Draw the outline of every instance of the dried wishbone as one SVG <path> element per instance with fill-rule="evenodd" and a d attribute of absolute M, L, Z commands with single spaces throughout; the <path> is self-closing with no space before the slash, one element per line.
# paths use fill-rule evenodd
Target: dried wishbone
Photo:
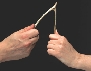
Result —
<path fill-rule="evenodd" d="M 56 8 L 54 8 L 55 15 L 55 19 L 54 30 L 54 34 L 56 31 Z"/>
<path fill-rule="evenodd" d="M 57 1 L 54 6 L 50 8 L 47 12 L 44 13 L 36 23 L 35 26 L 36 27 L 40 21 L 40 19 L 41 21 L 43 17 L 51 11 L 54 10 L 55 14 L 55 21 L 54 30 L 54 34 L 56 30 L 56 9 Z"/>

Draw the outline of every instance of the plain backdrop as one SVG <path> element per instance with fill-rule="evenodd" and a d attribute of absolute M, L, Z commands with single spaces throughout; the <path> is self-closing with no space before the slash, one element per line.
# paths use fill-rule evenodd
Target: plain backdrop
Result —
<path fill-rule="evenodd" d="M 89 0 L 53 0 L 33 0 L 28 0 L 30 1 L 25 0 L 23 1 L 6 1 L 0 2 L 0 41 L 7 37 L 14 32 L 19 30 L 27 26 L 33 24 L 31 23 L 36 23 L 36 22 L 42 15 L 44 13 L 51 7 L 56 3 L 54 2 L 58 2 L 57 7 L 57 29 L 60 35 L 61 35 L 65 36 L 68 40 L 79 53 L 87 54 L 91 54 L 91 37 L 90 33 L 91 15 L 91 5 L 90 7 L 91 1 Z M 78 70 L 70 68 L 69 68 L 54 57 L 53 56 L 49 56 L 47 52 L 47 47 L 46 47 L 49 40 L 48 36 L 50 35 L 48 34 L 52 34 L 55 32 L 53 31 L 54 25 L 54 11 L 52 11 L 46 15 L 40 22 L 36 28 L 37 29 L 38 29 L 40 34 L 38 35 L 40 36 L 39 40 L 36 44 L 35 48 L 32 51 L 29 57 L 22 59 L 21 59 L 17 61 L 12 61 L 1 63 L 0 64 L 0 71 L 6 71 L 4 70 L 11 71 L 15 70 L 18 71 L 23 71 L 21 70 L 28 71 L 48 71 L 81 71 L 83 70 Z"/>

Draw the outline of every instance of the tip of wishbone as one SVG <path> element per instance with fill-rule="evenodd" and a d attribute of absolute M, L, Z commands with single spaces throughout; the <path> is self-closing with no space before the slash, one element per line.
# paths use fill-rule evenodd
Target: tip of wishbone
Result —
<path fill-rule="evenodd" d="M 50 10 L 55 10 L 57 3 L 57 1 L 54 6 L 50 8 L 47 12 L 52 11 Z M 41 19 L 41 18 L 36 22 L 35 27 L 36 27 Z M 42 16 L 43 16 L 43 15 L 42 14 Z"/>
<path fill-rule="evenodd" d="M 55 8 L 57 4 L 57 1 L 54 6 L 51 8 Z"/>
<path fill-rule="evenodd" d="M 57 5 L 57 2 L 54 4 Z"/>

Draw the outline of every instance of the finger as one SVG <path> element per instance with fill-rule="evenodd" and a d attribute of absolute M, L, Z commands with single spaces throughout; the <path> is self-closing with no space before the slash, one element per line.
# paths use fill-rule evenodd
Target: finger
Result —
<path fill-rule="evenodd" d="M 56 34 L 51 34 L 50 33 L 49 38 L 53 40 L 58 40 L 60 37 L 60 35 Z"/>
<path fill-rule="evenodd" d="M 21 33 L 25 32 L 31 29 L 34 29 L 35 27 L 35 25 L 33 24 L 29 26 L 28 26 L 23 29 L 19 30 L 20 34 Z"/>
<path fill-rule="evenodd" d="M 35 24 L 31 24 L 33 25 L 30 25 L 30 29 L 34 29 L 35 28 Z"/>
<path fill-rule="evenodd" d="M 36 46 L 35 45 L 35 43 L 38 41 L 39 37 L 38 35 L 37 37 L 35 37 L 31 39 L 26 40 L 24 43 L 24 47 Z"/>
<path fill-rule="evenodd" d="M 24 28 L 24 30 L 25 32 L 31 29 L 34 29 L 35 27 L 35 25 L 33 24 L 29 26 Z"/>
<path fill-rule="evenodd" d="M 23 33 L 22 35 L 22 39 L 27 39 L 32 38 L 38 35 L 39 33 L 37 29 L 32 29 L 28 31 Z"/>
<path fill-rule="evenodd" d="M 56 51 L 52 49 L 48 49 L 47 51 L 49 55 L 51 55 L 55 56 L 56 55 Z"/>
<path fill-rule="evenodd" d="M 52 40 L 48 41 L 48 44 L 60 44 L 60 41 L 56 40 Z"/>
<path fill-rule="evenodd" d="M 55 34 L 59 34 L 57 31 L 57 30 L 56 28 Z"/>
<path fill-rule="evenodd" d="M 48 49 L 59 50 L 60 49 L 59 46 L 60 45 L 48 44 L 47 47 Z"/>
<path fill-rule="evenodd" d="M 49 49 L 54 49 L 55 45 L 53 44 L 48 44 L 47 47 Z"/>
<path fill-rule="evenodd" d="M 33 38 L 29 39 L 29 43 L 30 41 L 32 46 L 33 45 L 38 41 L 39 37 L 39 35 Z"/>

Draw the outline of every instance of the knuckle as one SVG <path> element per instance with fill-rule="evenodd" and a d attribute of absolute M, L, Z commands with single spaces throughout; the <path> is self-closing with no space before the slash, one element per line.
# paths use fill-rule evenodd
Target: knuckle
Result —
<path fill-rule="evenodd" d="M 39 38 L 39 34 L 37 37 L 37 41 Z"/>
<path fill-rule="evenodd" d="M 58 47 L 59 47 L 58 51 L 62 51 L 63 49 L 63 45 L 59 45 Z"/>
<path fill-rule="evenodd" d="M 64 40 L 63 39 L 61 43 L 63 47 L 64 44 Z"/>
<path fill-rule="evenodd" d="M 61 37 L 62 41 L 61 39 L 61 44 L 64 44 L 65 42 L 65 38 L 66 37 L 62 36 Z"/>
<path fill-rule="evenodd" d="M 48 43 L 49 45 L 50 41 L 48 41 Z"/>
<path fill-rule="evenodd" d="M 49 38 L 51 35 L 50 33 Z"/>
<path fill-rule="evenodd" d="M 57 56 L 58 54 L 58 52 L 52 52 L 51 49 L 48 49 L 47 51 L 49 55 Z"/>
<path fill-rule="evenodd" d="M 64 46 L 62 45 L 60 46 L 59 46 L 61 51 L 62 51 Z"/>
<path fill-rule="evenodd" d="M 50 38 L 52 38 L 50 37 L 54 35 L 54 34 L 50 34 L 49 37 Z"/>
<path fill-rule="evenodd" d="M 49 48 L 49 45 L 47 45 L 47 48 Z"/>
<path fill-rule="evenodd" d="M 47 51 L 50 56 L 51 54 L 50 49 L 47 50 Z"/>
<path fill-rule="evenodd" d="M 34 41 L 35 44 L 38 40 L 37 38 L 36 41 Z"/>
<path fill-rule="evenodd" d="M 50 44 L 48 44 L 47 47 L 50 48 Z"/>
<path fill-rule="evenodd" d="M 36 43 L 37 42 L 39 38 L 38 37 L 34 37 L 34 40 L 32 42 Z"/>
<path fill-rule="evenodd" d="M 49 44 L 48 43 L 47 48 L 51 48 L 51 45 Z"/>

